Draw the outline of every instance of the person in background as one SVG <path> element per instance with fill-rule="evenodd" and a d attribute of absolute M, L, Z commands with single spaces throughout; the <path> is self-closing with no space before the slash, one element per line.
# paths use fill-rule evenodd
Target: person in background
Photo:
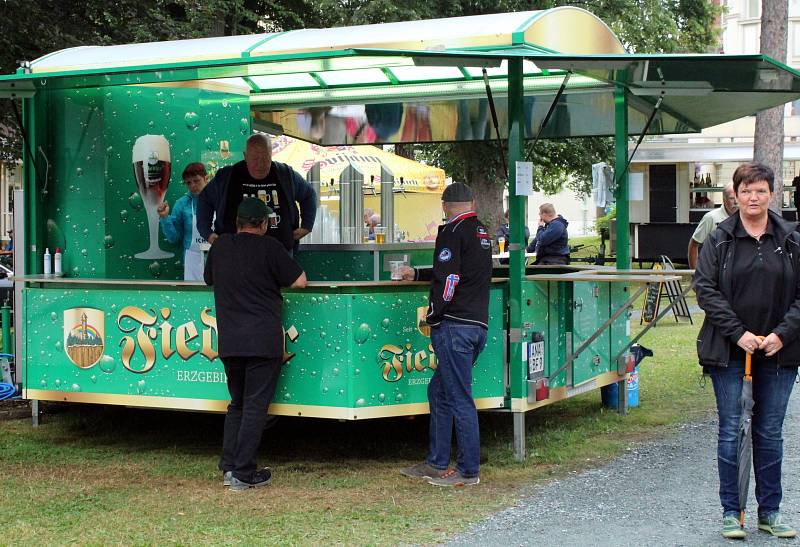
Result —
<path fill-rule="evenodd" d="M 688 247 L 688 262 L 691 269 L 695 268 L 697 264 L 698 254 L 700 246 L 704 243 L 708 236 L 720 223 L 737 211 L 736 198 L 734 191 L 733 183 L 726 185 L 723 191 L 723 202 L 721 207 L 713 209 L 704 215 L 690 239 Z"/>
<path fill-rule="evenodd" d="M 244 198 L 237 208 L 236 218 L 237 234 L 221 234 L 210 249 L 205 267 L 204 278 L 207 285 L 213 286 L 218 330 L 218 352 L 224 366 L 231 398 L 224 424 L 223 451 L 219 467 L 223 474 L 223 484 L 236 491 L 265 486 L 270 482 L 272 474 L 269 468 L 258 470 L 256 457 L 267 418 L 267 409 L 273 397 L 281 369 L 284 343 L 281 287 L 304 288 L 307 282 L 305 273 L 276 238 L 263 237 L 268 230 L 270 209 L 258 198 Z"/>
<path fill-rule="evenodd" d="M 364 210 L 363 218 L 365 226 L 369 231 L 369 235 L 370 239 L 374 239 L 374 231 L 376 227 L 380 225 L 381 219 L 380 215 L 374 212 L 374 210 L 368 208 Z"/>
<path fill-rule="evenodd" d="M 426 321 L 429 326 L 432 345 L 437 358 L 437 367 L 428 386 L 428 397 L 430 409 L 429 451 L 425 461 L 402 470 L 401 474 L 414 478 L 422 478 L 437 486 L 463 486 L 479 484 L 480 435 L 477 412 L 472 393 L 472 370 L 485 345 L 488 327 L 488 308 L 492 266 L 492 241 L 487 229 L 477 218 L 474 194 L 465 183 L 454 183 L 446 187 L 442 196 L 442 207 L 448 222 L 439 227 L 435 245 L 433 268 L 416 269 L 404 266 L 400 272 L 405 281 L 431 281 Z M 454 428 L 458 446 L 456 467 L 448 470 Z"/>
<path fill-rule="evenodd" d="M 197 211 L 197 227 L 200 235 L 212 244 L 221 233 L 236 233 L 236 210 L 244 197 L 256 197 L 268 204 L 276 215 L 274 223 L 270 222 L 267 234 L 279 240 L 290 254 L 296 252 L 301 239 L 312 231 L 316 214 L 316 193 L 311 185 L 298 173 L 287 164 L 272 161 L 272 147 L 270 138 L 264 133 L 255 133 L 247 139 L 243 161 L 221 168 L 199 196 Z"/>
<path fill-rule="evenodd" d="M 171 214 L 169 204 L 165 201 L 158 206 L 157 211 L 160 217 L 160 225 L 165 238 L 171 243 L 176 244 L 181 243 L 184 250 L 184 280 L 191 281 L 203 281 L 203 252 L 208 245 L 206 241 L 199 233 L 197 229 L 196 216 L 198 197 L 207 184 L 207 173 L 204 165 L 198 161 L 187 165 L 182 174 L 182 179 L 187 188 L 187 193 L 176 201 Z"/>
<path fill-rule="evenodd" d="M 554 206 L 550 203 L 544 203 L 539 208 L 539 222 L 537 232 L 526 252 L 536 253 L 536 258 L 534 264 L 553 265 L 566 265 L 570 263 L 570 251 L 568 243 L 568 221 L 556 213 Z"/>
<path fill-rule="evenodd" d="M 711 232 L 701 250 L 694 277 L 697 302 L 706 314 L 696 341 L 699 363 L 712 380 L 719 418 L 717 449 L 720 500 L 723 512 L 722 535 L 727 538 L 742 538 L 746 535 L 739 522 L 738 463 L 738 434 L 742 412 L 741 397 L 746 354 L 752 354 L 752 386 L 754 403 L 752 421 L 752 457 L 758 513 L 758 528 L 778 537 L 795 537 L 796 531 L 781 520 L 780 509 L 782 494 L 783 425 L 789 398 L 796 380 L 800 355 L 800 235 L 795 230 L 798 223 L 786 221 L 768 207 L 774 191 L 774 174 L 770 168 L 760 163 L 747 163 L 738 167 L 732 178 L 739 209 Z"/>
<path fill-rule="evenodd" d="M 0 255 L 6 255 L 13 256 L 14 246 L 13 229 L 9 229 L 8 232 L 9 240 L 2 250 L 0 250 Z"/>

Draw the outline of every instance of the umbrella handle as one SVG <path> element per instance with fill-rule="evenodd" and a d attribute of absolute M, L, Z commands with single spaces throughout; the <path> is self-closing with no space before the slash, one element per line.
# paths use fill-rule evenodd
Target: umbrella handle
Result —
<path fill-rule="evenodd" d="M 752 380 L 751 373 L 752 359 L 752 355 L 749 353 L 745 353 L 745 364 L 744 379 L 748 382 Z"/>
<path fill-rule="evenodd" d="M 751 353 L 745 352 L 745 366 L 744 377 L 745 381 L 751 381 L 752 379 L 751 373 L 752 361 L 752 357 Z M 764 336 L 756 336 L 756 339 L 760 342 L 764 341 Z"/>

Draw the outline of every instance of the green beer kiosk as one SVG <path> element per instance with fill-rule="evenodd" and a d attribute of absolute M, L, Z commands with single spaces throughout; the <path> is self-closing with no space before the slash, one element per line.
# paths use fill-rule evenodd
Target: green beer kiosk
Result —
<path fill-rule="evenodd" d="M 16 74 L 0 77 L 0 96 L 21 101 L 21 123 L 25 138 L 23 190 L 15 198 L 15 331 L 16 377 L 27 399 L 223 412 L 229 402 L 224 371 L 216 352 L 217 329 L 212 291 L 201 283 L 182 281 L 182 249 L 168 243 L 158 229 L 157 205 L 164 199 L 172 204 L 183 192 L 179 174 L 187 163 L 201 160 L 211 173 L 242 158 L 245 140 L 254 131 L 289 135 L 321 146 L 498 140 L 506 144 L 510 208 L 509 267 L 496 269 L 490 292 L 490 324 L 486 348 L 475 366 L 473 391 L 478 409 L 511 413 L 515 423 L 515 456 L 524 457 L 524 416 L 528 410 L 623 380 L 631 370 L 628 310 L 646 282 L 674 279 L 668 273 L 639 275 L 629 269 L 627 170 L 630 140 L 648 134 L 693 132 L 800 98 L 799 73 L 765 56 L 629 54 L 608 27 L 591 13 L 572 6 L 549 10 L 252 35 L 98 47 L 88 46 L 53 52 L 20 67 Z M 432 243 L 400 240 L 390 220 L 403 203 L 403 183 L 384 165 L 377 177 L 348 167 L 337 181 L 321 181 L 313 165 L 303 174 L 315 187 L 330 222 L 318 225 L 296 254 L 312 281 L 306 290 L 284 292 L 286 349 L 296 356 L 284 366 L 271 414 L 352 420 L 427 413 L 427 385 L 438 362 L 420 318 L 427 304 L 427 285 L 390 280 L 391 261 L 421 266 L 432 264 Z M 525 139 L 612 136 L 616 138 L 617 268 L 526 268 L 522 242 L 528 179 L 516 177 Z M 380 192 L 381 214 L 389 230 L 384 244 L 360 240 L 365 188 Z M 44 272 L 44 255 L 60 250 L 61 275 Z"/>

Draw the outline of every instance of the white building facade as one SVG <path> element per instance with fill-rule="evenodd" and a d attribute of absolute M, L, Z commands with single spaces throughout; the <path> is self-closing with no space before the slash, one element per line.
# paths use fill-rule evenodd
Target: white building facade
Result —
<path fill-rule="evenodd" d="M 631 203 L 631 223 L 663 222 L 695 223 L 711 208 L 721 204 L 721 188 L 731 180 L 731 176 L 738 164 L 752 160 L 755 117 L 751 116 L 707 129 L 699 134 L 661 136 L 646 139 L 635 156 L 630 172 L 642 172 L 644 179 L 644 200 Z M 726 10 L 720 20 L 722 42 L 719 51 L 728 54 L 756 54 L 760 52 L 760 32 L 761 0 L 717 0 Z M 800 174 L 800 100 L 785 105 L 785 143 L 782 179 L 785 187 L 790 186 L 794 177 Z M 787 65 L 800 70 L 800 0 L 786 0 L 788 4 L 788 22 Z M 784 192 L 784 216 L 794 219 L 796 214 L 793 201 L 793 189 Z M 674 175 L 674 191 L 671 180 Z"/>

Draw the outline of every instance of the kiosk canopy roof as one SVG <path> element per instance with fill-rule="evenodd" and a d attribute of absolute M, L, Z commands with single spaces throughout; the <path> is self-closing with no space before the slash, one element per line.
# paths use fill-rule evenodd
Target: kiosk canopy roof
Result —
<path fill-rule="evenodd" d="M 639 134 L 659 97 L 663 103 L 648 132 L 658 134 L 694 132 L 800 98 L 800 73 L 764 56 L 626 54 L 619 40 L 600 19 L 580 8 L 564 7 L 547 10 L 326 29 L 305 29 L 279 33 L 98 47 L 90 46 L 57 51 L 32 62 L 29 70 L 0 78 L 0 96 L 23 97 L 54 89 L 191 82 L 249 96 L 258 126 L 327 145 L 366 142 L 456 141 L 488 138 L 483 70 L 487 74 L 497 106 L 501 134 L 507 134 L 508 65 L 522 61 L 526 138 L 534 137 L 567 73 L 571 75 L 543 136 L 551 138 L 614 134 L 614 86 L 623 85 L 630 93 L 629 130 Z M 344 124 L 337 113 L 360 111 L 375 129 L 368 135 L 331 129 Z"/>

